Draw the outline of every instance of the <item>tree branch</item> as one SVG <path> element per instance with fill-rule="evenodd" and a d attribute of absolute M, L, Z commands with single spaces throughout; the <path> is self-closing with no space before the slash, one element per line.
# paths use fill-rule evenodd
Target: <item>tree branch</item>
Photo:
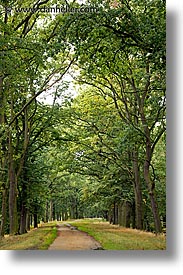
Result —
<path fill-rule="evenodd" d="M 31 98 L 28 101 L 22 108 L 13 118 L 10 122 L 9 125 L 10 127 L 16 119 L 16 118 L 20 116 L 23 111 L 36 99 L 40 94 L 54 86 L 55 84 L 56 83 L 62 79 L 62 78 L 67 72 L 73 63 L 74 61 L 74 60 L 73 58 L 65 70 L 58 79 L 53 82 L 49 87 L 45 87 L 40 90 L 39 92 L 35 93 L 35 95 Z M 49 77 L 45 82 L 43 86 L 47 85 L 50 80 L 50 75 Z M 51 75 L 52 78 L 53 74 L 53 72 Z"/>

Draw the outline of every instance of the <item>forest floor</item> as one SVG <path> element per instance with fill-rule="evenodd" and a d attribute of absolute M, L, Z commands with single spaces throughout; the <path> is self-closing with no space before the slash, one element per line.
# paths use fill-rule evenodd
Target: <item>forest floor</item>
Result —
<path fill-rule="evenodd" d="M 98 242 L 92 237 L 86 233 L 78 230 L 74 227 L 69 224 L 61 224 L 57 226 L 58 230 L 58 236 L 50 246 L 47 250 L 98 250 L 102 249 L 102 248 L 99 242 Z"/>
<path fill-rule="evenodd" d="M 166 250 L 166 236 L 163 234 L 156 235 L 152 233 L 129 228 L 125 228 L 117 225 L 113 225 L 101 219 L 81 219 L 79 220 L 72 220 L 61 222 L 56 221 L 40 224 L 37 229 L 31 229 L 27 234 L 12 236 L 6 236 L 0 239 L 0 250 L 72 250 Z"/>

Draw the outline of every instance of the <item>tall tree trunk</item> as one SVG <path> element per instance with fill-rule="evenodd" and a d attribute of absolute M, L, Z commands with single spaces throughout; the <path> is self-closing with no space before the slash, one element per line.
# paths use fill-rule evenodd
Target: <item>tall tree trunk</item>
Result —
<path fill-rule="evenodd" d="M 70 208 L 70 219 L 72 219 L 76 218 L 75 215 L 76 217 L 75 212 L 75 207 L 73 203 Z"/>
<path fill-rule="evenodd" d="M 126 203 L 126 227 L 129 228 L 130 228 L 131 220 L 131 205 L 128 201 L 124 202 Z"/>
<path fill-rule="evenodd" d="M 17 180 L 15 170 L 15 166 L 13 152 L 12 132 L 12 126 L 9 126 L 8 141 L 8 166 L 9 172 L 8 170 L 9 188 L 9 213 L 10 231 L 10 235 L 13 235 L 17 233 L 18 232 L 18 228 L 17 209 L 17 194 L 18 196 L 17 189 Z M 13 117 L 14 109 L 13 111 L 14 105 L 13 96 L 11 92 L 11 120 Z"/>
<path fill-rule="evenodd" d="M 148 92 L 148 88 L 150 84 L 150 76 L 149 76 L 144 91 L 144 93 L 139 103 L 139 112 L 141 117 L 141 121 L 143 126 L 144 132 L 144 134 L 146 138 L 145 152 L 144 171 L 144 177 L 149 195 L 150 199 L 152 212 L 153 214 L 155 229 L 156 233 L 160 233 L 162 231 L 160 218 L 156 199 L 155 190 L 155 182 L 151 180 L 150 169 L 151 162 L 153 153 L 151 141 L 151 134 L 145 114 L 144 107 L 146 97 Z M 147 75 L 149 75 L 149 69 L 149 65 L 148 63 L 146 69 Z"/>
<path fill-rule="evenodd" d="M 7 220 L 7 212 L 8 194 L 8 181 L 6 173 L 9 170 L 6 170 L 7 154 L 7 152 L 4 152 L 0 161 L 0 178 L 2 182 L 2 187 L 1 185 L 2 191 L 2 201 L 1 214 L 2 216 L 1 221 L 0 232 L 0 236 L 4 236 L 5 232 L 5 227 Z"/>
<path fill-rule="evenodd" d="M 152 212 L 153 213 L 155 228 L 156 233 L 160 233 L 162 232 L 162 228 L 159 214 L 158 207 L 155 196 L 155 185 L 153 181 L 151 180 L 150 175 L 149 166 L 150 168 L 149 161 L 146 160 L 144 164 L 144 176 L 147 186 L 150 199 Z"/>
<path fill-rule="evenodd" d="M 132 154 L 133 171 L 134 175 L 134 184 L 135 200 L 135 204 L 136 222 L 136 228 L 140 230 L 144 229 L 143 228 L 143 219 L 142 202 L 142 194 L 141 185 L 139 169 L 138 160 L 138 153 L 137 149 L 135 149 Z"/>
<path fill-rule="evenodd" d="M 27 176 L 27 172 L 26 167 L 23 171 L 22 178 L 22 186 L 21 190 L 22 188 L 20 195 L 20 203 L 21 207 L 20 214 L 20 234 L 23 234 L 27 232 L 26 227 L 27 212 L 27 208 L 26 204 L 27 200 L 27 181 L 28 183 Z"/>
<path fill-rule="evenodd" d="M 6 218 L 7 214 L 6 216 L 7 206 L 7 198 L 8 192 L 7 188 L 5 188 L 2 193 L 2 211 L 1 215 L 2 213 L 1 224 L 0 233 L 0 237 L 3 237 L 5 233 Z"/>
<path fill-rule="evenodd" d="M 62 219 L 60 220 L 65 221 L 65 217 L 64 213 L 65 213 L 63 209 L 62 208 L 61 215 Z"/>
<path fill-rule="evenodd" d="M 26 227 L 27 214 L 27 210 L 25 204 L 24 206 L 24 202 L 22 202 L 21 210 L 20 225 L 20 234 L 23 234 L 27 232 Z"/>
<path fill-rule="evenodd" d="M 108 220 L 111 225 L 113 221 L 113 208 L 112 204 L 109 208 L 108 213 Z"/>
<path fill-rule="evenodd" d="M 7 150 L 6 148 L 7 138 L 4 134 L 3 131 L 0 136 L 0 149 L 1 147 L 0 154 L 0 177 L 3 183 L 2 184 L 2 204 L 1 208 L 2 210 L 1 215 L 2 213 L 0 232 L 0 236 L 4 236 L 5 232 L 6 219 L 7 203 L 8 190 L 6 182 L 7 180 L 5 176 L 7 159 Z M 0 76 L 0 129 L 3 129 L 3 127 L 5 123 L 5 104 L 6 106 L 5 99 L 5 95 L 3 89 L 3 76 Z"/>
<path fill-rule="evenodd" d="M 14 162 L 13 158 L 12 147 L 11 137 L 10 135 L 9 140 L 10 138 L 9 143 L 9 212 L 10 230 L 10 235 L 13 235 L 17 233 L 17 185 L 15 171 Z M 11 135 L 11 132 L 10 134 Z"/>
<path fill-rule="evenodd" d="M 118 224 L 118 204 L 115 202 L 114 201 L 113 208 L 113 224 Z"/>
<path fill-rule="evenodd" d="M 31 216 L 29 212 L 30 211 L 27 211 L 26 222 L 26 231 L 29 231 L 30 230 L 31 220 Z"/>
<path fill-rule="evenodd" d="M 36 211 L 33 216 L 34 216 L 34 228 L 37 228 L 38 226 L 38 216 Z"/>
<path fill-rule="evenodd" d="M 19 160 L 19 165 L 17 173 L 17 179 L 19 179 L 21 174 L 23 174 L 22 176 L 23 178 L 21 200 L 21 208 L 20 227 L 20 234 L 22 234 L 26 233 L 26 215 L 27 211 L 26 207 L 27 193 L 27 186 L 28 182 L 27 177 L 27 171 L 24 167 L 27 159 L 27 152 L 29 140 L 28 130 L 29 132 L 28 125 L 28 115 L 27 108 L 25 108 L 24 113 L 24 140 L 22 154 L 20 161 Z"/>
<path fill-rule="evenodd" d="M 4 108 L 5 108 L 4 104 L 4 100 L 3 85 L 3 78 L 4 77 L 0 76 L 0 127 L 3 123 L 4 125 Z"/>
<path fill-rule="evenodd" d="M 119 204 L 118 202 L 118 221 L 119 225 L 123 225 L 122 222 L 123 222 L 122 219 L 122 210 L 123 202 L 122 200 Z"/>
<path fill-rule="evenodd" d="M 53 221 L 53 202 L 51 198 L 50 203 L 49 216 L 49 221 Z"/>
<path fill-rule="evenodd" d="M 75 212 L 75 216 L 77 220 L 80 216 L 83 216 L 79 213 L 78 209 L 78 205 L 76 201 Z"/>
<path fill-rule="evenodd" d="M 133 229 L 136 228 L 136 208 L 135 199 L 132 205 L 131 212 L 132 226 Z M 144 225 L 143 228 L 144 230 Z"/>
<path fill-rule="evenodd" d="M 49 220 L 49 202 L 46 202 L 45 213 L 45 222 L 48 222 Z"/>
<path fill-rule="evenodd" d="M 146 159 L 144 163 L 144 177 L 147 187 L 151 203 L 151 207 L 154 219 L 154 221 L 155 229 L 156 233 L 160 233 L 162 230 L 160 218 L 159 214 L 158 207 L 156 200 L 155 193 L 155 182 L 151 180 L 150 170 L 150 166 L 152 157 L 152 153 L 150 136 L 150 132 L 147 126 L 145 126 L 146 140 Z"/>

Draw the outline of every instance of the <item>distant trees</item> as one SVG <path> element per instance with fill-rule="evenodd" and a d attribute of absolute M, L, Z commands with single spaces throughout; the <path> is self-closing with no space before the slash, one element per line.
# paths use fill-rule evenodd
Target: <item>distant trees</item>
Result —
<path fill-rule="evenodd" d="M 127 125 L 121 119 L 111 97 L 107 95 L 103 98 L 97 90 L 90 88 L 82 91 L 74 100 L 69 109 L 68 116 L 68 120 L 65 119 L 59 131 L 58 145 L 61 141 L 59 157 L 61 165 L 61 169 L 70 173 L 75 177 L 78 173 L 86 182 L 82 189 L 82 199 L 88 207 L 91 207 L 89 212 L 86 211 L 87 207 L 85 207 L 84 216 L 88 213 L 92 216 L 98 213 L 112 222 L 118 224 L 125 226 L 132 226 L 136 228 L 149 230 L 155 229 L 153 222 L 154 218 L 150 198 L 146 184 L 143 168 L 144 163 L 145 141 L 136 129 Z M 165 140 L 163 134 L 159 141 L 162 145 L 154 149 L 151 167 L 151 176 L 156 185 L 156 199 L 161 205 L 159 213 L 162 225 L 162 223 L 165 218 L 165 195 L 166 191 L 165 184 Z M 157 156 L 161 151 L 161 160 Z M 156 169 L 161 166 L 160 171 Z M 65 121 L 65 129 L 63 125 Z M 157 176 L 160 172 L 161 176 Z M 95 210 L 92 213 L 91 209 Z"/>

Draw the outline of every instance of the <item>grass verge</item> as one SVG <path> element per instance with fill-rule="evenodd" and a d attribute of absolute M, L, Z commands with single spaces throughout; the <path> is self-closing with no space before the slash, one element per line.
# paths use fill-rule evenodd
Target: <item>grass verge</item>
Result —
<path fill-rule="evenodd" d="M 163 234 L 157 235 L 151 233 L 133 229 L 125 228 L 116 225 L 112 225 L 107 222 L 102 221 L 97 219 L 93 220 L 94 219 L 84 219 L 82 220 L 77 220 L 69 222 L 71 224 L 75 226 L 80 230 L 86 232 L 90 235 L 94 237 L 101 245 L 103 249 L 108 250 L 166 250 L 166 239 Z"/>
<path fill-rule="evenodd" d="M 54 240 L 57 236 L 57 234 L 56 223 L 45 223 L 47 224 L 42 224 L 39 228 L 35 229 L 33 229 L 27 233 L 22 235 L 14 236 L 8 236 L 1 239 L 0 240 L 0 250 L 47 250 L 50 245 Z"/>

